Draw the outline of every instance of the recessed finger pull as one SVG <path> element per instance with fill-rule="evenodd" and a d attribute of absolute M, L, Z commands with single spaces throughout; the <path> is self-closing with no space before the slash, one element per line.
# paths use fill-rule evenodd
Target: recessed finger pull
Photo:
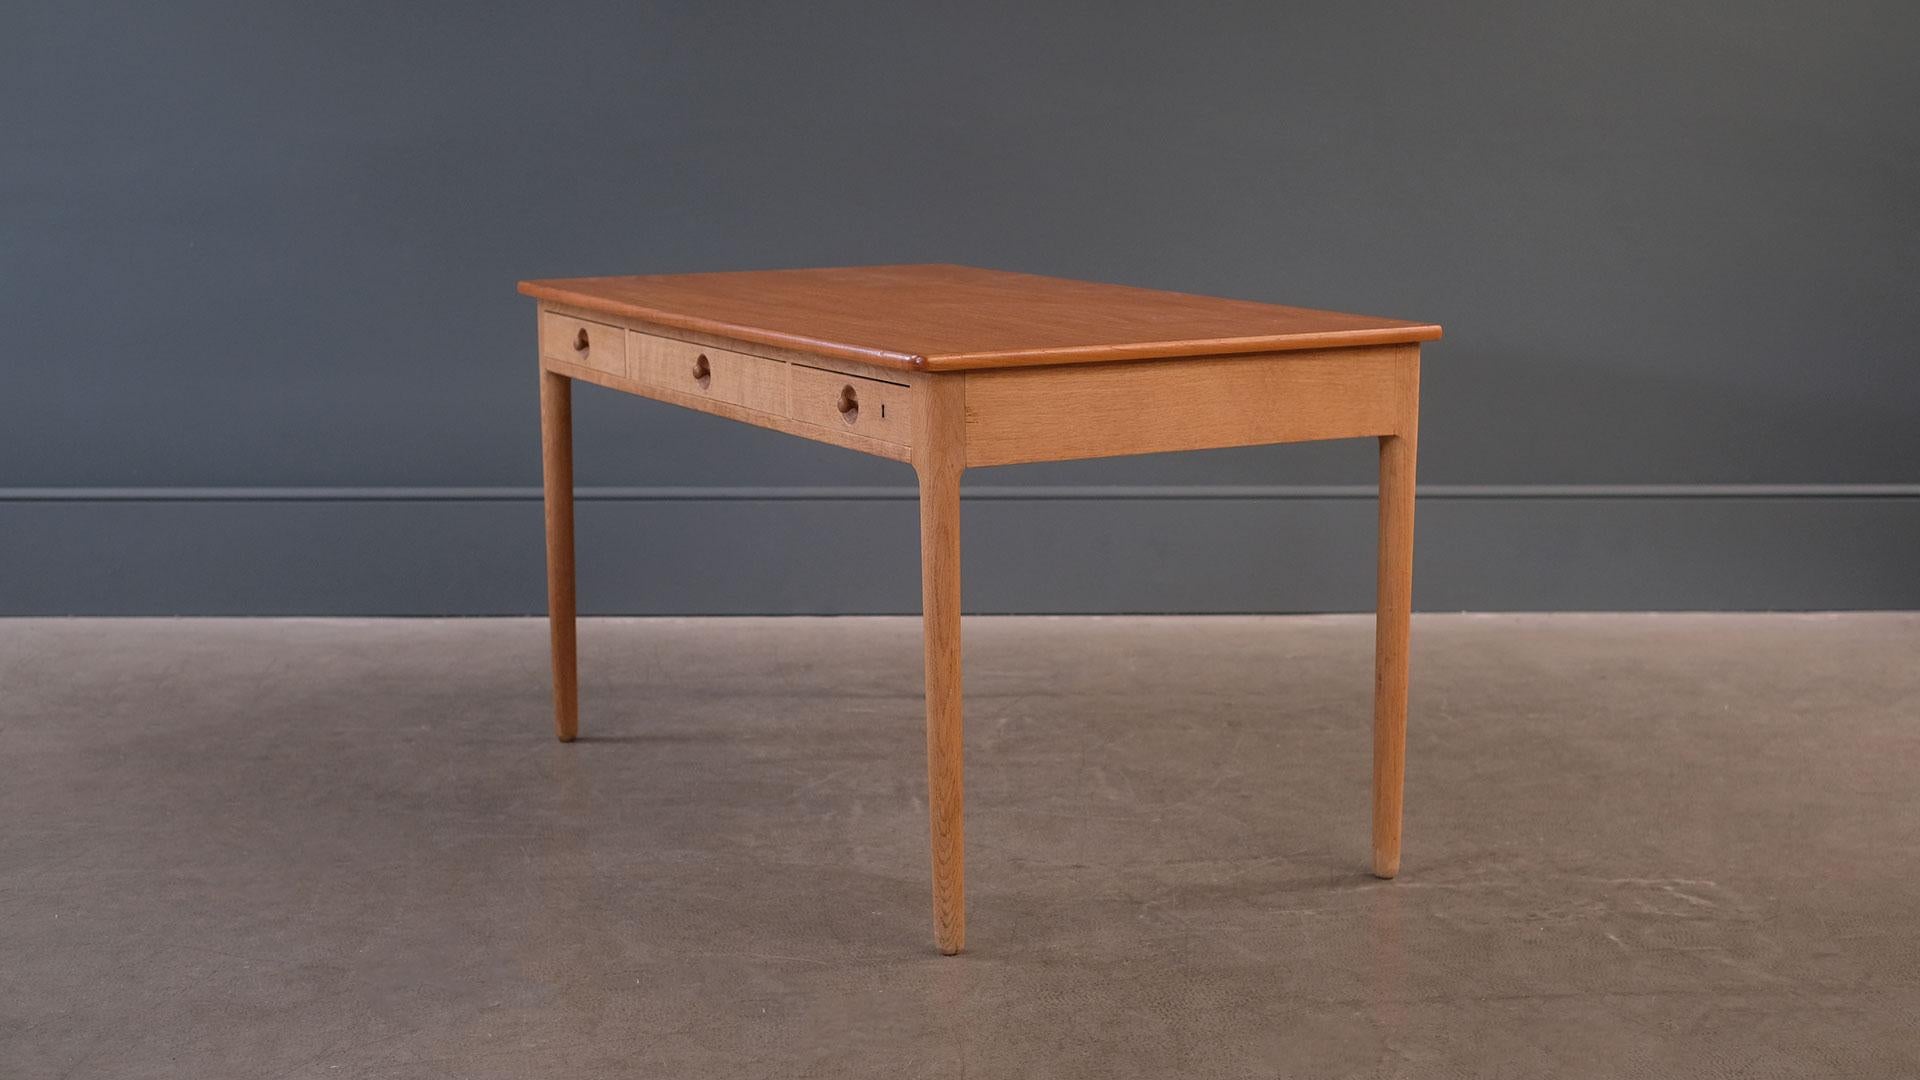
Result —
<path fill-rule="evenodd" d="M 703 352 L 695 358 L 692 371 L 693 377 L 697 384 L 703 389 L 709 388 L 711 381 L 711 369 L 708 357 Z"/>
<path fill-rule="evenodd" d="M 586 368 L 601 374 L 622 377 L 626 376 L 626 328 L 582 319 L 542 310 L 539 322 L 539 346 L 542 359 L 572 368 Z"/>
<path fill-rule="evenodd" d="M 859 403 L 856 389 L 851 385 L 846 385 L 841 388 L 837 406 L 839 413 L 846 422 L 850 424 L 857 422 L 859 412 Z"/>

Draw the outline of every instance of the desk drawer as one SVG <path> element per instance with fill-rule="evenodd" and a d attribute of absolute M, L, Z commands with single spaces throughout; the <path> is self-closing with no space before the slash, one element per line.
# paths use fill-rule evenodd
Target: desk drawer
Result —
<path fill-rule="evenodd" d="M 634 331 L 631 335 L 631 351 L 635 359 L 635 376 L 639 381 L 697 396 L 707 397 L 762 412 L 785 414 L 787 405 L 786 362 Z"/>
<path fill-rule="evenodd" d="M 539 331 L 541 355 L 549 359 L 582 366 L 616 376 L 628 377 L 626 332 L 624 328 L 543 311 L 540 316 Z"/>
<path fill-rule="evenodd" d="M 887 442 L 906 445 L 911 443 L 910 386 L 794 364 L 790 377 L 791 414 L 794 419 L 819 426 L 837 428 Z"/>

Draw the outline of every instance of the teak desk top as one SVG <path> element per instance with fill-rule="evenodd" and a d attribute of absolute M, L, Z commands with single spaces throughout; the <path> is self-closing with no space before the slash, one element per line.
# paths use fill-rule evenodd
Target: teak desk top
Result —
<path fill-rule="evenodd" d="M 1399 869 L 1421 343 L 1441 336 L 1436 325 L 947 265 L 943 264 L 528 281 L 519 290 L 537 299 L 555 732 L 569 742 L 578 732 L 571 395 L 575 380 L 911 464 L 919 483 L 928 794 L 936 945 L 950 955 L 964 945 L 960 532 L 960 478 L 968 467 L 1355 437 L 1379 440 L 1380 501 L 1373 744 L 1372 869 L 1388 879 Z"/>
<path fill-rule="evenodd" d="M 1345 346 L 1413 343 L 1440 338 L 1437 325 L 943 264 L 564 279 L 522 282 L 520 292 L 577 309 L 639 319 L 660 327 L 701 332 L 742 341 L 910 370 L 951 371 L 1014 366 L 1251 353 Z"/>

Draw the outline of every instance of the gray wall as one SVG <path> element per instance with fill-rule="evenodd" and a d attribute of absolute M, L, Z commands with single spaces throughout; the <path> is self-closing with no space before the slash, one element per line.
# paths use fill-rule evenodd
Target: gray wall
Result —
<path fill-rule="evenodd" d="M 542 608 L 532 304 L 512 291 L 519 277 L 939 260 L 1434 320 L 1449 334 L 1426 352 L 1418 602 L 1425 608 L 1920 607 L 1920 69 L 1914 4 L 1506 4 L 976 5 L 204 4 L 10 4 L 0 45 L 0 612 L 526 612 Z M 968 606 L 981 610 L 1343 610 L 1371 603 L 1371 447 L 1346 443 L 989 470 L 968 476 Z M 577 395 L 583 606 L 591 611 L 912 611 L 917 605 L 907 469 L 582 386 Z"/>

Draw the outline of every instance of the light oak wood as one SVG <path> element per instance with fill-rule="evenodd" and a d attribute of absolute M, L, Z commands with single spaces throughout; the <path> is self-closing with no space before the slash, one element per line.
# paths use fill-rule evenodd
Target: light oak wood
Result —
<path fill-rule="evenodd" d="M 629 349 L 633 363 L 631 374 L 637 381 L 671 389 L 693 398 L 708 398 L 765 413 L 788 414 L 788 365 L 785 361 L 746 354 L 715 346 L 629 331 Z"/>
<path fill-rule="evenodd" d="M 890 367 L 936 371 L 1262 352 L 1437 340 L 1441 328 L 1429 324 L 951 265 L 909 265 L 522 281 L 521 292 L 555 304 L 748 342 Z"/>
<path fill-rule="evenodd" d="M 872 379 L 803 365 L 792 365 L 790 375 L 791 415 L 797 420 L 827 428 L 839 427 L 887 442 L 909 445 L 912 441 L 911 387 L 899 383 Z"/>
<path fill-rule="evenodd" d="M 1397 875 L 1400 864 L 1407 710 L 1417 434 L 1417 422 L 1410 417 L 1405 432 L 1379 439 L 1379 523 L 1375 669 L 1372 825 L 1373 873 L 1389 880 Z"/>
<path fill-rule="evenodd" d="M 858 432 L 802 422 L 780 413 L 763 412 L 704 397 L 699 397 L 664 387 L 609 375 L 588 369 L 551 361 L 542 361 L 548 369 L 573 379 L 746 423 L 900 462 L 910 461 L 910 446 L 874 439 Z"/>
<path fill-rule="evenodd" d="M 966 384 L 966 450 L 969 467 L 1390 434 L 1400 429 L 1417 363 L 1418 346 L 1384 346 L 1257 355 L 970 372 Z"/>
<path fill-rule="evenodd" d="M 940 953 L 951 955 L 963 950 L 965 939 L 963 750 L 960 549 L 960 482 L 964 470 L 963 389 L 960 376 L 942 376 L 927 380 L 916 400 L 915 428 L 920 432 L 913 463 L 919 480 L 928 791 L 935 942 Z"/>
<path fill-rule="evenodd" d="M 548 593 L 555 729 L 560 742 L 575 740 L 578 728 L 578 698 L 573 518 L 573 475 L 571 405 L 571 379 L 544 368 L 541 372 L 541 421 Z"/>
<path fill-rule="evenodd" d="M 1398 873 L 1403 798 L 1420 342 L 1439 337 L 1439 326 L 944 266 L 912 266 L 523 282 L 522 291 L 543 299 L 540 323 L 543 434 L 556 731 L 566 741 L 578 733 L 570 387 L 580 381 L 914 465 L 920 496 L 928 795 L 935 944 L 945 954 L 965 945 L 963 729 L 959 526 L 961 474 L 974 466 L 1352 437 L 1379 439 L 1380 483 L 1372 821 L 1374 873 L 1385 878 Z"/>
<path fill-rule="evenodd" d="M 538 328 L 542 357 L 618 376 L 629 375 L 626 357 L 626 330 L 620 326 L 551 311 L 543 311 Z"/>

